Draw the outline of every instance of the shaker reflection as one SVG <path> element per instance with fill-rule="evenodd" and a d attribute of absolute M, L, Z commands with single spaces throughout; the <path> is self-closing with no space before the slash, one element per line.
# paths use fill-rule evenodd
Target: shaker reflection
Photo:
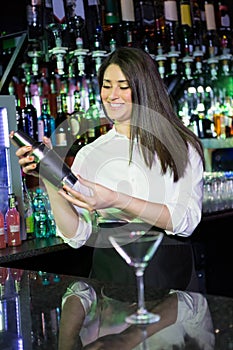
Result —
<path fill-rule="evenodd" d="M 214 350 L 215 339 L 212 321 L 207 301 L 205 297 L 199 293 L 187 292 L 176 290 L 171 290 L 166 294 L 147 302 L 147 306 L 149 310 L 160 315 L 161 318 L 159 322 L 142 327 L 133 325 L 128 325 L 125 321 L 125 317 L 136 310 L 137 304 L 122 300 L 117 300 L 118 293 L 113 294 L 103 286 L 100 293 L 96 292 L 92 285 L 82 281 L 75 281 L 67 289 L 62 299 L 62 308 L 59 333 L 59 350 L 75 350 L 79 349 L 92 350 L 104 349 L 119 350 L 168 350 L 172 349 L 207 350 Z"/>

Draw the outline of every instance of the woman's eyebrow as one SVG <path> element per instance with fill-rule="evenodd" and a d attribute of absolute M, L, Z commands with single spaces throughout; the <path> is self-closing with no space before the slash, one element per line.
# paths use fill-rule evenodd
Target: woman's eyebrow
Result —
<path fill-rule="evenodd" d="M 122 80 L 118 80 L 117 82 L 121 83 L 128 82 L 128 80 L 126 79 Z M 103 81 L 107 82 L 111 82 L 111 80 L 109 79 L 103 79 Z"/>

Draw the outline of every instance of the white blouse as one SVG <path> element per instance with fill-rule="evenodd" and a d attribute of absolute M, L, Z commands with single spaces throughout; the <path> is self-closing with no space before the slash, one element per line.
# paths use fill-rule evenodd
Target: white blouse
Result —
<path fill-rule="evenodd" d="M 173 181 L 173 176 L 168 170 L 164 176 L 161 172 L 160 162 L 156 157 L 151 169 L 146 167 L 137 145 L 134 147 L 132 161 L 129 165 L 129 139 L 123 135 L 116 132 L 115 127 L 106 134 L 100 137 L 93 142 L 83 147 L 77 154 L 71 167 L 74 174 L 80 174 L 83 178 L 102 185 L 109 188 L 147 201 L 165 204 L 169 210 L 172 219 L 173 231 L 165 231 L 169 235 L 190 236 L 201 219 L 203 188 L 203 166 L 201 158 L 195 149 L 189 145 L 189 161 L 184 176 L 176 182 Z M 77 248 L 84 244 L 90 236 L 92 232 L 92 218 L 88 211 L 77 207 L 75 208 L 79 213 L 79 226 L 75 236 L 71 239 L 65 238 L 60 231 L 58 233 L 64 240 L 67 243 L 73 247 Z M 119 220 L 124 220 L 127 222 L 137 222 L 137 218 L 133 218 L 118 209 L 112 208 L 102 210 L 98 210 L 98 214 L 106 219 Z M 89 189 L 77 183 L 74 188 L 89 195 Z M 177 159 L 177 151 L 174 145 L 174 159 Z"/>

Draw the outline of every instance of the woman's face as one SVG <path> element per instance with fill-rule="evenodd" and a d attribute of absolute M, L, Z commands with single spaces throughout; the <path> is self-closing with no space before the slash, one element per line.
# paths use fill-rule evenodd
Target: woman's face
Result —
<path fill-rule="evenodd" d="M 132 111 L 132 92 L 128 82 L 126 78 L 118 65 L 114 64 L 110 64 L 106 69 L 104 73 L 103 80 L 103 84 L 101 90 L 101 98 L 107 114 L 109 118 L 119 123 L 126 123 L 130 122 L 131 115 Z"/>

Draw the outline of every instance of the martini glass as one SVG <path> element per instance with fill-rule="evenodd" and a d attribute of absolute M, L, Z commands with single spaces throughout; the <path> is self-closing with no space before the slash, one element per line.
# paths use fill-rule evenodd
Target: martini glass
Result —
<path fill-rule="evenodd" d="M 126 317 L 126 322 L 130 324 L 141 325 L 149 324 L 157 322 L 160 320 L 160 316 L 156 314 L 152 313 L 147 310 L 145 306 L 144 285 L 144 272 L 149 263 L 151 259 L 155 253 L 161 242 L 163 237 L 163 233 L 154 231 L 145 233 L 145 231 L 135 231 L 126 233 L 120 233 L 115 236 L 109 236 L 109 239 L 112 245 L 115 249 L 126 262 L 128 265 L 133 267 L 135 272 L 137 283 L 138 300 L 138 304 L 137 311 L 133 314 Z"/>

